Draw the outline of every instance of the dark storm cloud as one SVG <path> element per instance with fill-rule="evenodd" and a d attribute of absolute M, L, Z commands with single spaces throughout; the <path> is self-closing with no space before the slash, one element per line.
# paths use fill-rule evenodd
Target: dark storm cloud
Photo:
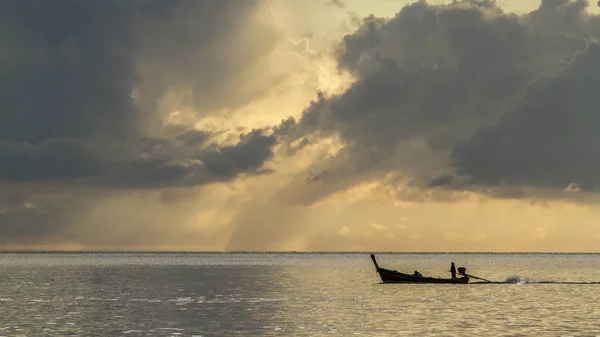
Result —
<path fill-rule="evenodd" d="M 272 27 L 257 19 L 259 0 L 197 0 L 89 0 L 8 0 L 0 2 L 0 246 L 13 245 L 80 243 L 125 245 L 154 242 L 158 244 L 171 234 L 164 231 L 164 224 L 185 224 L 196 209 L 187 198 L 175 190 L 234 179 L 240 174 L 257 174 L 267 171 L 263 164 L 271 158 L 276 137 L 264 130 L 240 131 L 237 139 L 224 144 L 217 141 L 226 130 L 194 130 L 193 125 L 201 117 L 223 110 L 230 111 L 261 96 L 270 83 L 271 75 L 265 72 L 265 58 L 282 39 Z M 182 121 L 165 122 L 172 113 L 180 110 L 193 115 Z M 182 98 L 164 106 L 163 99 L 172 96 Z M 179 228 L 175 233 L 187 233 L 185 228 Z M 126 230 L 132 235 L 116 234 Z M 168 202 L 170 209 L 162 208 Z"/>
<path fill-rule="evenodd" d="M 0 6 L 0 74 L 0 139 L 11 141 L 28 141 L 35 142 L 62 137 L 90 139 L 99 136 L 122 136 L 136 129 L 137 112 L 130 99 L 130 94 L 136 80 L 131 57 L 132 47 L 130 23 L 134 9 L 133 2 L 111 2 L 64 1 L 1 1 Z"/>
<path fill-rule="evenodd" d="M 457 168 L 464 174 L 470 176 L 475 183 L 494 185 L 500 183 L 516 185 L 533 185 L 563 189 L 571 183 L 577 183 L 581 188 L 593 190 L 600 187 L 600 149 L 597 145 L 600 141 L 600 97 L 597 92 L 600 87 L 600 44 L 591 41 L 587 49 L 575 54 L 571 62 L 556 74 L 543 77 L 532 83 L 522 92 L 514 107 L 508 110 L 496 125 L 481 129 L 465 143 L 456 147 L 453 153 Z"/>
<path fill-rule="evenodd" d="M 23 1 L 9 0 L 0 2 L 0 181 L 18 182 L 52 180 L 82 184 L 141 187 L 159 185 L 201 184 L 235 178 L 237 174 L 257 172 L 270 157 L 274 139 L 258 130 L 241 135 L 239 144 L 221 146 L 211 142 L 212 133 L 188 129 L 192 126 L 170 126 L 164 137 L 148 130 L 161 129 L 165 115 L 157 109 L 158 101 L 169 91 L 186 91 L 190 97 L 186 103 L 205 113 L 213 109 L 234 108 L 257 97 L 260 88 L 244 83 L 244 77 L 277 42 L 278 36 L 268 26 L 251 21 L 259 1 L 159 0 L 108 1 L 44 0 Z"/>
<path fill-rule="evenodd" d="M 343 94 L 327 98 L 320 95 L 305 111 L 296 124 L 287 121 L 280 127 L 295 140 L 316 136 L 338 135 L 345 145 L 336 156 L 316 164 L 313 169 L 327 174 L 317 174 L 319 183 L 338 187 L 317 189 L 315 198 L 356 182 L 391 173 L 404 177 L 400 180 L 423 189 L 447 186 L 467 189 L 470 174 L 476 183 L 496 181 L 503 177 L 516 184 L 552 186 L 590 180 L 594 169 L 600 168 L 594 148 L 595 140 L 597 102 L 593 93 L 598 87 L 594 47 L 588 40 L 600 37 L 600 18 L 586 12 L 587 1 L 542 1 L 539 9 L 524 15 L 506 13 L 493 1 L 459 1 L 449 5 L 431 5 L 419 2 L 406 6 L 391 20 L 369 16 L 353 34 L 345 36 L 338 49 L 339 67 L 355 74 L 357 81 Z M 514 134 L 521 138 L 509 140 Z M 550 164 L 554 169 L 544 170 Z"/>
<path fill-rule="evenodd" d="M 271 158 L 273 154 L 271 148 L 276 144 L 276 138 L 273 136 L 268 136 L 264 135 L 262 130 L 254 130 L 248 134 L 245 134 L 240 137 L 240 142 L 234 146 L 221 147 L 218 151 L 210 151 L 200 154 L 199 157 L 203 162 L 206 170 L 215 175 L 222 175 L 232 177 L 245 171 L 252 172 L 257 172 L 262 166 L 264 162 Z"/>
<path fill-rule="evenodd" d="M 205 146 L 198 144 L 206 142 L 204 134 L 194 131 L 189 132 L 177 139 L 166 139 L 148 138 L 129 143 L 110 143 L 86 142 L 67 139 L 53 139 L 34 145 L 23 143 L 0 142 L 0 181 L 16 182 L 49 181 L 100 186 L 127 187 L 143 187 L 195 185 L 232 179 L 240 173 L 259 173 L 264 163 L 271 158 L 276 140 L 274 136 L 265 134 L 263 130 L 254 130 L 248 134 L 241 134 L 237 144 L 223 147 L 210 143 Z"/>
<path fill-rule="evenodd" d="M 22 181 L 52 179 L 73 178 L 78 178 L 92 176 L 100 173 L 106 164 L 101 152 L 95 144 L 67 139 L 53 139 L 34 145 L 27 143 L 0 142 L 0 180 Z"/>
<path fill-rule="evenodd" d="M 189 103 L 199 108 L 222 108 L 248 101 L 256 94 L 256 88 L 238 83 L 247 70 L 274 46 L 278 36 L 267 26 L 248 23 L 258 1 L 161 0 L 105 1 L 77 1 L 73 0 L 43 1 L 39 0 L 29 1 L 10 0 L 0 3 L 0 70 L 2 74 L 0 78 L 0 136 L 3 140 L 35 142 L 58 137 L 85 139 L 124 137 L 156 122 L 155 108 L 158 101 L 167 90 L 188 90 L 191 94 Z M 137 97 L 132 101 L 134 90 Z"/>

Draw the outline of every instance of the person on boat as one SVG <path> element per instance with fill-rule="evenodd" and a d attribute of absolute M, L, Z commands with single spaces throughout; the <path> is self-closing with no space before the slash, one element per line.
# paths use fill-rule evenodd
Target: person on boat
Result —
<path fill-rule="evenodd" d="M 413 276 L 422 277 L 423 276 L 420 272 L 416 271 L 415 270 Z"/>
<path fill-rule="evenodd" d="M 450 270 L 452 279 L 456 278 L 456 270 L 455 265 L 452 261 L 451 264 Z"/>

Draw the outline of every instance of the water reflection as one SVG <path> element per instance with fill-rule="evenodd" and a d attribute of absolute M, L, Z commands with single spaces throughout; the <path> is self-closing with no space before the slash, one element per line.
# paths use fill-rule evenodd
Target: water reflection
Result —
<path fill-rule="evenodd" d="M 228 335 L 251 329 L 261 330 L 273 324 L 283 312 L 284 303 L 287 299 L 281 285 L 286 283 L 286 274 L 281 267 L 271 266 L 250 267 L 186 266 L 143 267 L 137 266 L 99 267 L 66 266 L 62 267 L 41 267 L 21 269 L 14 267 L 3 269 L 3 274 L 12 276 L 0 281 L 0 296 L 3 300 L 0 315 L 5 323 L 0 327 L 2 332 L 13 336 L 26 331 L 26 335 L 41 334 L 67 334 L 103 336 L 112 336 L 124 333 L 135 334 L 170 335 L 174 333 L 206 335 L 216 331 Z"/>
<path fill-rule="evenodd" d="M 144 255 L 113 255 L 100 260 L 94 255 L 66 256 L 50 255 L 4 259 L 5 255 L 0 257 L 0 335 L 15 336 L 23 335 L 132 336 L 232 336 L 240 334 L 254 336 L 293 336 L 356 335 L 379 336 L 399 335 L 460 336 L 468 335 L 487 336 L 509 335 L 548 336 L 595 334 L 600 333 L 595 323 L 599 313 L 596 304 L 600 299 L 597 285 L 574 282 L 594 282 L 599 256 L 578 258 L 557 256 L 525 257 L 478 255 L 451 257 L 443 255 L 382 255 L 381 264 L 395 268 L 419 269 L 430 273 L 444 273 L 451 258 L 493 279 L 498 279 L 515 271 L 542 281 L 559 281 L 558 272 L 547 268 L 560 263 L 565 283 L 465 285 L 381 284 L 367 254 L 278 254 L 223 254 Z"/>

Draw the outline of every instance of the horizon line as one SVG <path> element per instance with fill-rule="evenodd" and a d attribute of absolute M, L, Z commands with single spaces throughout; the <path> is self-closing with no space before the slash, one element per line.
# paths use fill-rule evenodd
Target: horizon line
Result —
<path fill-rule="evenodd" d="M 21 253 L 107 253 L 140 253 L 189 254 L 372 254 L 464 254 L 600 254 L 600 251 L 504 251 L 408 251 L 297 251 L 291 250 L 287 251 L 267 250 L 238 250 L 216 251 L 188 250 L 54 250 L 16 249 L 5 250 L 0 248 L 0 254 Z"/>

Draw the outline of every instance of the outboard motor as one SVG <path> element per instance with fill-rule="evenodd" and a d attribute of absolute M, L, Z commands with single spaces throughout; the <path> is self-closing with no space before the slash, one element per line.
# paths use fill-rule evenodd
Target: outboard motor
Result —
<path fill-rule="evenodd" d="M 464 277 L 466 277 L 478 279 L 486 282 L 491 283 L 492 281 L 482 278 L 467 274 L 466 273 L 466 268 L 464 267 L 459 267 L 457 270 L 460 276 L 461 275 Z"/>

